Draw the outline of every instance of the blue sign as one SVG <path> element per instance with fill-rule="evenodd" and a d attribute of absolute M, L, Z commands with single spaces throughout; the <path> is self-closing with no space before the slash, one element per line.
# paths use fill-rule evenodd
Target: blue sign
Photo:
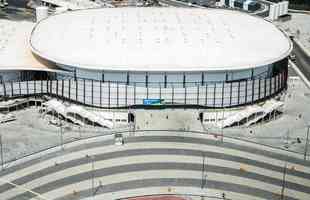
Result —
<path fill-rule="evenodd" d="M 143 105 L 161 105 L 162 100 L 160 99 L 143 99 Z"/>

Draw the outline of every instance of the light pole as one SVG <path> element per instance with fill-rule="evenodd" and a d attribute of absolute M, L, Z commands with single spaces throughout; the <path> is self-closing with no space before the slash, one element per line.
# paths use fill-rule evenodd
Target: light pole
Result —
<path fill-rule="evenodd" d="M 308 159 L 307 158 L 307 151 L 308 147 L 309 135 L 309 130 L 310 126 L 308 124 L 307 129 L 307 133 L 305 145 L 304 160 Z"/>
<path fill-rule="evenodd" d="M 1 165 L 3 171 L 4 169 L 4 162 L 3 149 L 2 134 L 0 134 L 0 146 L 1 160 Z"/>
<path fill-rule="evenodd" d="M 82 135 L 81 126 L 79 124 L 78 128 L 79 134 L 79 138 L 82 139 Z"/>
<path fill-rule="evenodd" d="M 95 171 L 94 163 L 95 157 L 94 155 L 90 156 L 87 154 L 86 157 L 87 160 L 88 158 L 88 161 L 91 165 L 90 177 L 91 179 L 91 196 L 93 197 L 95 192 L 94 191 L 94 169 Z"/>
<path fill-rule="evenodd" d="M 62 123 L 60 123 L 60 139 L 61 145 L 61 149 L 64 150 L 63 139 L 63 130 Z"/>
<path fill-rule="evenodd" d="M 92 191 L 91 189 L 92 193 L 92 198 L 94 195 L 94 172 L 95 168 L 94 163 L 94 158 L 95 160 L 94 156 L 90 156 L 91 166 L 91 177 Z"/>
<path fill-rule="evenodd" d="M 206 185 L 207 181 L 206 178 L 207 180 L 207 175 L 205 171 L 206 171 L 206 163 L 205 165 L 206 161 L 206 158 L 204 154 L 202 156 L 202 170 L 201 185 L 201 189 L 203 189 Z"/>
<path fill-rule="evenodd" d="M 284 192 L 286 185 L 286 180 L 287 166 L 287 162 L 285 162 L 283 170 L 282 185 L 281 194 L 281 198 L 279 199 L 284 200 Z"/>
<path fill-rule="evenodd" d="M 224 126 L 223 128 L 224 124 L 224 115 L 225 109 L 223 109 L 222 114 L 222 119 L 221 132 L 221 143 L 223 143 L 223 130 Z"/>

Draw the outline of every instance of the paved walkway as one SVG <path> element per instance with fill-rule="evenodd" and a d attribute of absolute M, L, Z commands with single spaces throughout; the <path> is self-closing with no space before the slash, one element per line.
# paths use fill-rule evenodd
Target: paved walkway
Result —
<path fill-rule="evenodd" d="M 223 144 L 211 135 L 205 135 L 169 132 L 148 132 L 146 133 L 138 133 L 133 137 L 126 137 L 124 146 L 114 146 L 113 140 L 100 138 L 88 140 L 74 144 L 67 145 L 64 152 L 52 152 L 45 156 L 12 166 L 1 172 L 0 178 L 10 181 L 39 193 L 49 199 L 65 200 L 90 198 L 94 192 L 95 199 L 115 199 L 152 194 L 184 194 L 213 196 L 221 198 L 223 191 L 229 199 L 279 199 L 283 183 L 283 174 L 285 163 L 287 163 L 287 169 L 284 193 L 286 199 L 303 199 L 308 200 L 310 196 L 310 162 L 305 162 L 291 153 L 262 146 L 258 149 L 258 145 L 251 145 L 245 142 L 238 142 L 232 139 L 225 139 Z M 8 184 L 1 184 L 0 189 L 0 199 L 12 200 L 29 199 L 35 198 L 33 194 L 14 187 Z"/>

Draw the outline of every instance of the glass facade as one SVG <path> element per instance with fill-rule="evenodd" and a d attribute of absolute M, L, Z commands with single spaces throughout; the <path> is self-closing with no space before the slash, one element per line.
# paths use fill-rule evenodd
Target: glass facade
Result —
<path fill-rule="evenodd" d="M 0 88 L 0 96 L 10 97 L 36 95 L 50 95 L 91 106 L 106 108 L 116 107 L 114 108 L 143 105 L 143 100 L 151 98 L 156 99 L 161 99 L 166 105 L 179 106 L 199 106 L 215 108 L 232 107 L 248 104 L 252 104 L 269 98 L 283 91 L 287 86 L 287 72 L 288 68 L 286 58 L 272 65 L 267 65 L 260 68 L 236 71 L 214 72 L 180 72 L 176 73 L 166 72 L 158 73 L 136 72 L 109 72 L 103 71 L 97 72 L 83 71 L 78 69 L 63 79 L 64 74 L 57 74 L 57 78 L 45 79 L 32 79 L 28 81 L 19 80 L 3 81 Z M 87 76 L 82 79 L 76 75 Z"/>
<path fill-rule="evenodd" d="M 48 95 L 57 97 L 87 105 L 105 108 L 119 108 L 143 105 L 144 99 L 161 99 L 164 104 L 168 106 L 201 106 L 211 108 L 225 108 L 239 106 L 247 104 L 252 104 L 269 98 L 281 92 L 286 88 L 287 78 L 287 68 L 283 68 L 280 72 L 271 77 L 248 79 L 243 79 L 239 81 L 227 82 L 213 82 L 186 87 L 143 87 L 138 85 L 139 82 L 132 85 L 128 85 L 117 82 L 106 82 L 87 79 L 82 79 L 78 78 L 74 79 L 50 80 L 15 81 L 7 82 L 3 82 L 0 92 L 0 96 L 10 97 L 36 95 Z"/>
<path fill-rule="evenodd" d="M 250 80 L 258 78 L 266 78 L 271 77 L 279 72 L 283 67 L 287 66 L 287 58 L 273 64 L 266 65 L 258 67 L 249 67 L 249 69 L 242 70 L 220 71 L 212 71 L 190 72 L 162 72 L 118 71 L 102 71 L 90 70 L 60 65 L 59 66 L 71 72 L 69 76 L 106 82 L 116 82 L 120 84 L 133 85 L 144 87 L 172 87 L 176 88 L 181 87 L 188 87 L 200 85 L 205 85 L 211 83 L 230 82 L 234 82 L 244 80 Z M 68 76 L 68 73 L 65 75 Z"/>

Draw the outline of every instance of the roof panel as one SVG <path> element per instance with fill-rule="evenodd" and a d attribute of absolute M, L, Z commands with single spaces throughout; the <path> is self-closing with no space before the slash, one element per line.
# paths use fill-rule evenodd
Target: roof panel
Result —
<path fill-rule="evenodd" d="M 31 45 L 34 52 L 47 59 L 63 64 L 92 69 L 140 71 L 197 71 L 243 69 L 272 63 L 287 56 L 291 50 L 291 44 L 286 36 L 272 24 L 259 18 L 235 11 L 215 9 L 158 8 L 110 8 L 108 9 L 96 9 L 68 12 L 50 17 L 40 22 L 35 28 L 31 37 Z"/>

